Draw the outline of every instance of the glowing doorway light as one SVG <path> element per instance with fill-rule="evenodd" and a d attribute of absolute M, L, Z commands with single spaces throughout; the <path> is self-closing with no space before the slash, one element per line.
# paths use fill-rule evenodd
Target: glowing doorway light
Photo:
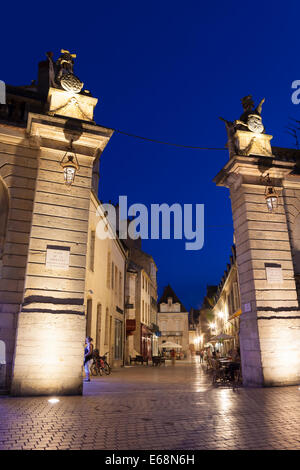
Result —
<path fill-rule="evenodd" d="M 52 398 L 48 400 L 49 403 L 54 404 L 58 403 L 60 400 L 57 398 Z"/>

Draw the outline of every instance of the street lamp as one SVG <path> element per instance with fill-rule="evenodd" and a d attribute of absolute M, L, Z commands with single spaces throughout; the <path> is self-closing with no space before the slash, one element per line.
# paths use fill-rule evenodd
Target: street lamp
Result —
<path fill-rule="evenodd" d="M 79 165 L 78 160 L 74 151 L 73 150 L 72 142 L 71 140 L 70 146 L 70 150 L 66 152 L 60 164 L 62 167 L 64 171 L 64 181 L 67 186 L 71 186 L 73 183 L 75 179 L 76 171 L 78 171 L 79 167 Z"/>
<path fill-rule="evenodd" d="M 268 212 L 273 212 L 277 209 L 278 205 L 278 195 L 276 192 L 274 187 L 269 187 L 267 186 L 265 190 L 265 198 L 268 210 L 270 211 Z"/>
<path fill-rule="evenodd" d="M 278 199 L 279 195 L 273 186 L 272 187 L 271 181 L 269 175 L 268 175 L 264 178 L 265 184 L 266 182 L 265 193 L 265 198 L 267 206 L 269 212 L 275 212 L 278 206 Z"/>

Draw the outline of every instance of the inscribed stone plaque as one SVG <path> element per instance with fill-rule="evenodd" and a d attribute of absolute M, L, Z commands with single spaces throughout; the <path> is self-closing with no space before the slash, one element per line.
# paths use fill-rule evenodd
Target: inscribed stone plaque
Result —
<path fill-rule="evenodd" d="M 283 281 L 282 269 L 281 265 L 269 264 L 265 264 L 266 274 L 267 279 L 268 283 L 282 283 Z"/>
<path fill-rule="evenodd" d="M 56 246 L 52 246 L 48 245 L 47 247 L 46 262 L 46 268 L 50 269 L 61 270 L 68 270 L 69 268 L 70 254 L 70 247 Z"/>

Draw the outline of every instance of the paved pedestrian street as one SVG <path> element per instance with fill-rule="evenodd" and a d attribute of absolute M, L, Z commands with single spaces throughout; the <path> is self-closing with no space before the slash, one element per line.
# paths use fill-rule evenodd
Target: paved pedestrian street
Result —
<path fill-rule="evenodd" d="M 140 365 L 114 370 L 110 376 L 92 378 L 92 382 L 84 384 L 84 396 L 59 397 L 59 403 L 53 404 L 48 403 L 49 397 L 17 398 L 6 396 L 0 397 L 0 449 L 73 449 L 137 450 L 242 449 L 300 449 L 300 414 L 299 407 L 300 387 L 264 388 L 251 389 L 241 388 L 236 390 L 226 387 L 212 387 L 210 376 L 198 362 L 189 363 L 178 361 L 175 366 L 168 364 L 160 367 L 144 366 Z"/>

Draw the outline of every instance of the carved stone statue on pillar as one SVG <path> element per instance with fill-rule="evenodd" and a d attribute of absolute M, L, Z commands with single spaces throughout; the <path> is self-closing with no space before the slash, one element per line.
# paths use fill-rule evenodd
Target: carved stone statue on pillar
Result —
<path fill-rule="evenodd" d="M 265 134 L 265 131 L 261 116 L 262 106 L 265 100 L 264 97 L 255 109 L 252 95 L 247 95 L 241 100 L 244 112 L 242 114 L 239 119 L 232 122 L 221 117 L 220 119 L 224 121 L 226 126 L 228 137 L 228 146 L 230 158 L 235 154 L 239 154 L 247 156 L 251 154 L 258 155 L 271 156 L 272 154 L 271 147 L 269 143 L 272 137 Z"/>
<path fill-rule="evenodd" d="M 48 98 L 49 108 L 48 113 L 52 115 L 59 115 L 71 117 L 87 121 L 93 121 L 93 110 L 98 100 L 92 97 L 89 91 L 83 89 L 84 84 L 73 72 L 75 54 L 70 53 L 69 51 L 62 49 L 60 57 L 54 62 L 52 53 L 48 51 L 47 55 L 49 63 L 49 88 Z"/>

